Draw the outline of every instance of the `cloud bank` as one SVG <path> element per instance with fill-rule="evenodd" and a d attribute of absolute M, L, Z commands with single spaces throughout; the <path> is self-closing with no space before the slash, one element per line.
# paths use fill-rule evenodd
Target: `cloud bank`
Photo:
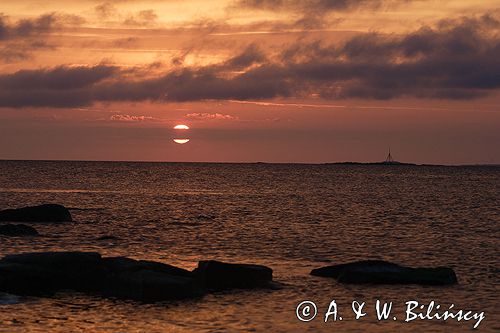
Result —
<path fill-rule="evenodd" d="M 235 56 L 216 65 L 179 67 L 166 72 L 145 74 L 144 68 L 124 69 L 116 66 L 103 64 L 92 66 L 62 66 L 47 69 L 25 70 L 0 75 L 0 107 L 74 107 L 90 105 L 96 102 L 137 101 L 174 102 L 210 100 L 249 100 L 270 99 L 278 97 L 320 97 L 326 99 L 362 98 L 367 99 L 388 99 L 404 97 L 462 99 L 471 99 L 487 95 L 500 87 L 500 40 L 499 35 L 500 21 L 492 15 L 485 16 L 442 21 L 434 26 L 426 26 L 405 35 L 388 35 L 373 33 L 360 34 L 339 45 L 326 45 L 320 41 L 306 43 L 300 40 L 274 52 L 266 51 L 252 44 Z"/>

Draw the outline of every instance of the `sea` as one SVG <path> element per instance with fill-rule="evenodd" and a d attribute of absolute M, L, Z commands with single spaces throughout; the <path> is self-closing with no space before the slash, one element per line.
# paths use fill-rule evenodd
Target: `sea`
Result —
<path fill-rule="evenodd" d="M 48 161 L 0 161 L 0 209 L 48 203 L 58 203 L 72 209 L 73 223 L 34 225 L 41 235 L 37 237 L 0 237 L 0 255 L 39 251 L 96 251 L 106 256 L 121 256 L 158 261 L 193 270 L 200 260 L 216 259 L 229 262 L 262 264 L 273 268 L 274 280 L 282 286 L 278 289 L 237 290 L 212 293 L 198 299 L 151 303 L 106 298 L 67 291 L 48 297 L 23 297 L 0 293 L 0 332 L 127 332 L 472 332 L 500 332 L 500 166 L 422 166 L 400 165 L 170 163 Z M 341 284 L 332 279 L 308 275 L 313 268 L 365 259 L 380 259 L 415 267 L 447 266 L 455 269 L 459 284 L 448 286 L 390 285 L 359 285 Z M 484 314 L 484 320 L 474 329 L 475 320 L 406 319 L 406 304 L 409 300 L 425 307 L 432 301 L 444 309 L 471 311 Z M 392 304 L 391 316 L 385 320 L 376 318 L 376 301 Z M 314 312 L 296 308 L 304 301 L 314 303 L 317 315 L 307 322 L 302 316 Z M 325 323 L 325 314 L 334 300 L 337 307 L 337 317 L 329 316 Z M 354 306 L 364 304 L 363 311 L 366 315 L 355 319 Z M 115 235 L 115 239 L 97 240 L 104 235 Z"/>

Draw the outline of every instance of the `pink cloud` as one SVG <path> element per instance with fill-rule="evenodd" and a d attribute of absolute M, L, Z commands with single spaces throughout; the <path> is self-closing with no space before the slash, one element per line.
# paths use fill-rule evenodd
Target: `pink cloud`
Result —
<path fill-rule="evenodd" d="M 129 115 L 123 114 L 118 114 L 116 115 L 112 115 L 110 118 L 110 120 L 114 121 L 133 122 L 151 121 L 155 120 L 155 118 L 147 116 L 142 116 L 144 115 L 138 116 Z"/>
<path fill-rule="evenodd" d="M 187 118 L 195 120 L 235 120 L 239 118 L 237 117 L 225 114 L 215 113 L 191 113 L 184 116 Z"/>

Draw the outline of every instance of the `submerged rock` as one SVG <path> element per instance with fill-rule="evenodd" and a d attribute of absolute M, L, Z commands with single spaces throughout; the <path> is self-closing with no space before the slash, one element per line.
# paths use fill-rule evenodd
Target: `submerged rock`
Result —
<path fill-rule="evenodd" d="M 61 205 L 55 204 L 43 204 L 43 205 L 13 209 L 0 210 L 0 221 L 17 222 L 65 222 L 72 221 L 71 215 L 68 209 Z"/>
<path fill-rule="evenodd" d="M 365 284 L 369 283 L 376 284 L 410 284 L 433 285 L 445 285 L 457 283 L 457 278 L 455 272 L 450 267 L 417 268 L 407 267 L 385 261 L 377 260 L 367 260 L 324 267 L 312 270 L 310 274 L 316 276 L 336 278 L 340 283 Z"/>
<path fill-rule="evenodd" d="M 221 290 L 226 289 L 241 288 L 245 289 L 250 288 L 267 287 L 272 280 L 272 276 L 273 272 L 271 268 L 262 265 L 244 264 L 233 264 L 212 260 L 210 261 L 200 261 L 197 268 L 193 272 L 204 287 L 211 289 Z"/>
<path fill-rule="evenodd" d="M 38 233 L 36 229 L 32 227 L 26 225 L 20 224 L 6 224 L 4 225 L 0 225 L 0 235 L 11 236 L 34 236 L 38 235 Z"/>

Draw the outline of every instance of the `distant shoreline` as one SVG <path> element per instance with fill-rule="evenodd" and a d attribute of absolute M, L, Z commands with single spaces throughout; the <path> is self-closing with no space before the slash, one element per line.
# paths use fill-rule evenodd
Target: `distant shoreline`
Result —
<path fill-rule="evenodd" d="M 356 162 L 352 161 L 336 162 L 320 162 L 316 163 L 312 162 L 260 162 L 262 161 L 254 162 L 235 162 L 231 161 L 225 162 L 203 161 L 138 161 L 116 160 L 84 160 L 34 159 L 0 159 L 0 163 L 3 162 L 68 162 L 75 163 L 73 162 L 90 163 L 135 163 L 139 164 L 143 163 L 158 164 L 225 164 L 251 165 L 255 164 L 276 165 L 315 165 L 319 166 L 326 165 L 353 166 L 406 166 L 429 167 L 500 167 L 500 164 L 434 164 L 424 163 L 420 164 L 416 163 L 398 162 Z"/>

